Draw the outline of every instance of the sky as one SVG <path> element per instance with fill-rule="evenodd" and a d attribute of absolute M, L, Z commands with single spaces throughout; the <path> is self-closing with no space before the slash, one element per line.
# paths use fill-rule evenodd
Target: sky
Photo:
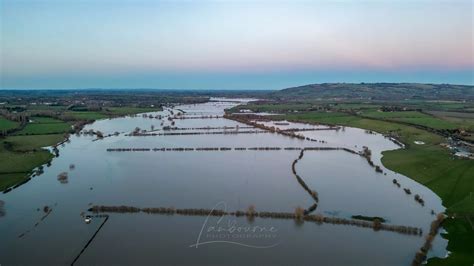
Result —
<path fill-rule="evenodd" d="M 405 82 L 474 84 L 474 0 L 428 0 L 316 1 L 210 1 L 78 0 L 0 0 L 0 89 L 154 88 L 161 89 L 277 89 L 313 83 L 334 82 Z"/>

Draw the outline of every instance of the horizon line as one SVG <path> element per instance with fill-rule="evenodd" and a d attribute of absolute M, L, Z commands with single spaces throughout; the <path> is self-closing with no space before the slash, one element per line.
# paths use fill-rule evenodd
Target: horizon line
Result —
<path fill-rule="evenodd" d="M 226 88 L 218 89 L 206 88 L 186 89 L 165 88 L 137 87 L 125 87 L 121 88 L 107 87 L 96 87 L 74 88 L 0 88 L 0 91 L 6 91 L 21 90 L 25 91 L 32 90 L 53 90 L 57 91 L 62 90 L 127 90 L 152 90 L 175 91 L 274 91 L 305 86 L 315 85 L 334 84 L 362 85 L 385 84 L 412 84 L 435 85 L 465 86 L 474 87 L 474 83 L 470 84 L 448 83 L 436 83 L 432 82 L 428 83 L 418 82 L 323 82 L 321 83 L 309 83 L 298 85 L 277 89 L 224 89 Z"/>

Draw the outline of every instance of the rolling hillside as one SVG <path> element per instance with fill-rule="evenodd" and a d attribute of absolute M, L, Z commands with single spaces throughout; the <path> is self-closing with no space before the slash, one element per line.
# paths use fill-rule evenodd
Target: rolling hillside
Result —
<path fill-rule="evenodd" d="M 336 98 L 343 99 L 361 99 L 384 100 L 466 100 L 474 100 L 474 86 L 462 85 L 436 84 L 404 83 L 362 83 L 358 84 L 352 83 L 324 83 L 322 84 L 313 84 L 289 88 L 271 93 L 271 97 L 280 100 L 324 99 L 332 99 Z"/>

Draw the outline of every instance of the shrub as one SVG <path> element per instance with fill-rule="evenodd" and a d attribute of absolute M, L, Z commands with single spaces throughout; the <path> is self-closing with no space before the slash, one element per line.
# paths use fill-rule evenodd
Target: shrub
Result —
<path fill-rule="evenodd" d="M 256 212 L 256 209 L 254 205 L 250 205 L 247 209 L 246 215 L 247 214 L 249 216 L 255 216 Z"/>
<path fill-rule="evenodd" d="M 320 201 L 319 200 L 319 197 L 317 196 L 319 196 L 317 192 L 318 191 L 312 190 L 311 191 L 311 195 L 316 202 Z"/>
<path fill-rule="evenodd" d="M 57 176 L 57 180 L 62 184 L 64 184 L 68 183 L 68 174 L 67 172 L 63 172 L 61 173 Z"/>
<path fill-rule="evenodd" d="M 375 218 L 373 222 L 373 228 L 375 231 L 379 231 L 382 227 L 382 223 L 380 219 L 376 218 Z"/>
<path fill-rule="evenodd" d="M 376 165 L 378 166 L 375 166 L 375 171 L 379 173 L 383 173 L 383 171 L 380 166 Z"/>
<path fill-rule="evenodd" d="M 303 220 L 305 214 L 305 210 L 302 208 L 298 206 L 298 207 L 295 208 L 295 219 L 299 220 Z"/>

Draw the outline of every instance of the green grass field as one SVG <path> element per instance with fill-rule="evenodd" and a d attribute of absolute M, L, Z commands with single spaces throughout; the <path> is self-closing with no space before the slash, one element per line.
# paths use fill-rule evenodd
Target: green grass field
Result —
<path fill-rule="evenodd" d="M 455 124 L 459 125 L 459 128 L 470 131 L 470 132 L 474 132 L 474 113 L 466 113 L 452 112 L 434 111 L 430 111 L 430 113 L 437 117 Z"/>
<path fill-rule="evenodd" d="M 454 129 L 460 126 L 456 124 L 433 116 L 414 111 L 407 111 L 389 112 L 371 111 L 361 113 L 365 116 L 381 119 L 384 119 L 398 121 L 416 124 L 436 129 Z"/>
<path fill-rule="evenodd" d="M 54 156 L 48 151 L 42 150 L 41 147 L 54 145 L 64 139 L 64 133 L 70 129 L 70 124 L 59 120 L 47 117 L 32 117 L 30 123 L 22 130 L 16 133 L 15 136 L 9 136 L 0 140 L 0 191 L 1 191 L 19 182 L 29 175 L 30 171 L 39 166 L 48 162 Z M 52 134 L 54 133 L 62 133 L 60 134 Z"/>
<path fill-rule="evenodd" d="M 330 105 L 335 109 L 377 109 L 381 107 L 381 106 L 377 104 L 367 103 L 359 103 L 353 102 L 355 103 L 334 103 Z"/>
<path fill-rule="evenodd" d="M 16 133 L 15 135 L 33 135 L 50 134 L 54 134 L 63 133 L 67 132 L 71 130 L 71 124 L 67 123 L 60 123 L 42 124 L 38 124 L 30 123 L 32 124 L 27 124 L 24 129 Z"/>
<path fill-rule="evenodd" d="M 39 148 L 53 145 L 65 139 L 63 134 L 50 135 L 13 136 L 10 136 L 0 141 L 0 168 L 0 191 L 1 191 L 21 181 L 29 175 L 30 171 L 39 166 L 46 163 L 53 158 L 53 155 L 48 151 Z M 5 149 L 6 144 L 8 142 L 9 150 Z"/>
<path fill-rule="evenodd" d="M 108 114 L 119 115 L 123 115 L 134 114 L 150 112 L 162 110 L 160 108 L 142 107 L 108 107 L 103 111 Z"/>
<path fill-rule="evenodd" d="M 0 131 L 7 130 L 15 128 L 19 126 L 19 123 L 14 121 L 7 120 L 6 118 L 0 117 Z"/>
<path fill-rule="evenodd" d="M 18 173 L 4 174 L 0 173 L 0 191 L 2 191 L 8 188 L 13 186 L 18 183 L 19 183 L 24 180 L 27 173 Z"/>
<path fill-rule="evenodd" d="M 333 112 L 305 112 L 307 113 L 290 114 L 279 116 L 275 116 L 275 118 L 288 119 L 295 120 L 299 120 L 318 123 L 331 124 L 344 124 L 348 123 L 354 119 L 354 117 L 345 113 Z"/>
<path fill-rule="evenodd" d="M 1 143 L 0 154 L 0 161 L 2 162 L 0 165 L 0 174 L 11 173 L 29 172 L 36 167 L 45 163 L 51 159 L 53 155 L 49 152 L 44 150 L 33 152 L 18 152 L 6 150 L 3 146 L 3 143 Z"/>
<path fill-rule="evenodd" d="M 450 152 L 441 147 L 437 146 L 413 145 L 413 147 L 392 151 L 384 152 L 382 162 L 387 167 L 410 177 L 430 188 L 438 195 L 442 198 L 444 206 L 448 207 L 448 212 L 450 207 L 464 201 L 474 189 L 474 162 L 471 160 L 453 158 Z M 470 212 L 474 213 L 474 200 L 468 204 L 462 204 L 463 208 L 457 207 L 455 211 L 462 212 Z"/>
<path fill-rule="evenodd" d="M 276 118 L 318 123 L 349 126 L 373 130 L 382 133 L 387 133 L 392 132 L 396 133 L 409 144 L 413 144 L 414 140 L 420 140 L 426 143 L 438 144 L 442 142 L 442 138 L 440 136 L 409 126 L 389 122 L 363 118 L 345 113 L 331 112 L 307 112 L 309 113 L 293 114 L 289 114 L 282 116 L 277 116 Z"/>
<path fill-rule="evenodd" d="M 5 149 L 3 141 L 0 141 L 0 192 L 11 186 L 21 181 L 26 178 L 31 171 L 35 168 L 46 163 L 52 159 L 53 155 L 48 151 L 42 150 L 38 151 L 24 152 L 20 152 L 10 151 Z"/>
<path fill-rule="evenodd" d="M 14 136 L 9 136 L 3 141 L 11 144 L 14 151 L 26 151 L 37 150 L 43 147 L 51 146 L 56 144 L 60 142 L 64 139 L 64 134 L 49 134 L 45 135 L 36 135 Z"/>
<path fill-rule="evenodd" d="M 15 133 L 15 135 L 33 135 L 52 134 L 56 134 L 68 132 L 71 130 L 71 123 L 66 122 L 48 117 L 32 117 L 30 122 L 20 131 Z"/>
<path fill-rule="evenodd" d="M 95 120 L 107 118 L 109 117 L 105 114 L 99 112 L 87 111 L 69 111 L 64 113 L 65 115 L 73 117 L 78 120 Z"/>
<path fill-rule="evenodd" d="M 50 110 L 58 111 L 58 112 L 62 111 L 66 109 L 66 106 L 60 105 L 29 105 L 27 106 L 28 110 L 43 111 L 52 111 Z"/>
<path fill-rule="evenodd" d="M 474 224 L 474 216 L 468 217 L 464 216 L 460 216 L 455 219 L 448 219 L 442 226 L 447 230 L 448 234 L 443 236 L 449 240 L 447 249 L 453 252 L 447 259 L 443 259 L 437 258 L 430 259 L 428 265 L 440 266 L 441 265 L 471 266 L 473 264 L 474 238 L 474 229 L 471 224 Z"/>
<path fill-rule="evenodd" d="M 56 119 L 49 117 L 44 117 L 35 116 L 30 118 L 30 119 L 32 122 L 30 123 L 37 124 L 43 124 L 60 123 L 65 123 L 61 120 Z"/>
<path fill-rule="evenodd" d="M 411 100 L 406 100 L 402 102 L 396 102 L 395 105 L 399 105 L 406 106 L 413 108 L 426 110 L 449 111 L 467 111 L 471 108 L 474 108 L 474 103 L 470 102 L 456 101 L 435 101 L 417 100 L 409 99 Z M 384 105 L 389 105 L 393 104 L 393 102 L 388 102 Z"/>

